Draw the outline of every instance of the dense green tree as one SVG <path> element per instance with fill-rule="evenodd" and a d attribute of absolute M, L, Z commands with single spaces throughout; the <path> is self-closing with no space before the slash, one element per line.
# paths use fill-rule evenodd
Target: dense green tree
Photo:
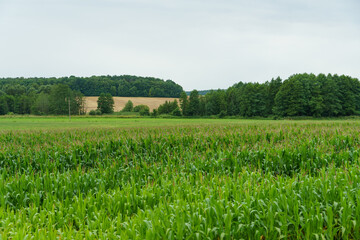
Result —
<path fill-rule="evenodd" d="M 50 113 L 49 95 L 45 93 L 40 93 L 37 97 L 37 98 L 34 104 L 31 109 L 31 111 L 33 114 L 40 115 L 46 115 Z"/>
<path fill-rule="evenodd" d="M 124 75 L 120 76 L 103 76 L 81 77 L 69 76 L 71 77 L 53 78 L 0 78 L 0 88 L 8 95 L 22 95 L 29 89 L 33 89 L 38 92 L 40 92 L 42 86 L 50 86 L 60 84 L 64 84 L 70 87 L 74 91 L 78 91 L 87 96 L 98 96 L 102 93 L 109 93 L 115 96 L 130 96 L 139 97 L 137 96 L 147 97 L 151 96 L 156 97 L 179 97 L 182 90 L 181 86 L 170 80 L 165 81 L 157 78 L 132 76 L 128 75 Z"/>
<path fill-rule="evenodd" d="M 98 106 L 97 109 L 101 111 L 101 113 L 105 114 L 109 114 L 114 112 L 114 100 L 111 94 L 109 93 L 101 93 L 97 101 Z M 132 111 L 132 101 L 131 104 L 131 110 L 129 111 Z M 126 106 L 125 107 L 126 109 Z"/>
<path fill-rule="evenodd" d="M 227 105 L 226 98 L 226 94 L 224 90 L 217 90 L 215 91 L 213 90 L 211 91 L 205 95 L 206 103 L 205 107 L 206 115 L 217 115 L 221 113 L 222 111 L 226 113 Z"/>
<path fill-rule="evenodd" d="M 0 115 L 4 115 L 8 113 L 8 107 L 7 102 L 5 98 L 5 96 L 0 96 Z"/>
<path fill-rule="evenodd" d="M 14 113 L 15 111 L 15 97 L 12 95 L 6 95 L 4 96 L 7 103 L 8 108 L 8 112 L 10 112 Z"/>
<path fill-rule="evenodd" d="M 186 116 L 188 115 L 189 111 L 189 104 L 188 97 L 186 93 L 187 92 L 182 91 L 180 95 L 180 100 L 179 98 L 181 110 L 183 115 Z"/>
<path fill-rule="evenodd" d="M 139 112 L 143 110 L 147 111 L 151 111 L 150 110 L 149 106 L 143 104 L 139 104 L 141 105 L 138 105 L 133 108 L 133 112 Z"/>
<path fill-rule="evenodd" d="M 49 100 L 49 112 L 50 114 L 61 115 L 65 115 L 69 114 L 69 106 L 70 108 L 70 112 L 72 115 L 76 115 L 84 113 L 84 105 L 83 94 L 77 91 L 72 91 L 69 86 L 63 84 L 52 85 L 51 90 L 48 98 Z"/>
<path fill-rule="evenodd" d="M 122 110 L 122 112 L 132 112 L 134 107 L 133 106 L 133 102 L 130 100 L 128 100 L 128 101 Z"/>
<path fill-rule="evenodd" d="M 309 103 L 310 109 L 310 114 L 315 117 L 319 117 L 323 115 L 324 109 L 324 100 L 323 96 L 321 92 L 322 84 L 319 80 L 320 79 L 317 79 L 312 82 L 311 94 Z"/>
<path fill-rule="evenodd" d="M 266 113 L 267 115 L 271 115 L 274 114 L 273 109 L 275 105 L 275 98 L 282 84 L 282 79 L 279 77 L 275 78 L 277 79 L 272 79 L 270 82 L 266 83 L 267 87 L 268 87 L 268 91 L 266 103 Z"/>
<path fill-rule="evenodd" d="M 71 101 L 71 90 L 68 85 L 62 84 L 52 85 L 51 91 L 49 97 L 49 105 L 50 103 L 49 109 L 51 114 L 60 115 L 67 115 L 69 112 L 69 101 Z"/>
<path fill-rule="evenodd" d="M 206 100 L 204 96 L 200 96 L 199 99 L 199 112 L 198 112 L 200 116 L 204 116 L 206 113 Z"/>
<path fill-rule="evenodd" d="M 157 114 L 173 114 L 174 111 L 178 108 L 179 108 L 179 106 L 177 100 L 173 100 L 175 101 L 170 102 L 172 101 L 165 101 L 165 103 L 161 104 L 158 108 L 157 112 L 159 113 Z"/>
<path fill-rule="evenodd" d="M 199 94 L 197 90 L 192 90 L 194 91 L 191 91 L 189 99 L 189 110 L 188 114 L 191 116 L 194 116 L 199 115 L 199 106 L 200 102 L 199 98 Z"/>
<path fill-rule="evenodd" d="M 284 116 L 301 116 L 306 115 L 305 105 L 306 103 L 305 91 L 303 85 L 299 79 L 300 75 L 295 75 L 284 81 L 277 94 L 275 98 L 275 106 L 274 110 L 277 115 Z"/>
<path fill-rule="evenodd" d="M 19 114 L 30 114 L 31 112 L 31 108 L 34 102 L 35 96 L 31 94 L 27 95 L 28 94 L 22 94 L 24 95 L 19 95 L 15 97 L 15 100 L 14 113 Z"/>
<path fill-rule="evenodd" d="M 342 113 L 342 108 L 341 103 L 339 97 L 339 91 L 338 87 L 336 83 L 331 75 L 326 76 L 323 74 L 318 75 L 318 80 L 321 84 L 321 94 L 323 97 L 323 116 L 330 117 L 338 116 Z"/>
<path fill-rule="evenodd" d="M 142 108 L 139 112 L 141 116 L 149 116 L 150 114 L 150 110 L 147 106 L 147 108 Z"/>

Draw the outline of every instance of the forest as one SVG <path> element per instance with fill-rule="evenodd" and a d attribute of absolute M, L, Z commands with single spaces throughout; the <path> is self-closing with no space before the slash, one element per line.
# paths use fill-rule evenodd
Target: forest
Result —
<path fill-rule="evenodd" d="M 216 90 L 211 91 L 202 97 L 197 90 L 193 90 L 188 98 L 185 92 L 182 93 L 180 99 L 180 106 L 183 116 L 206 116 L 217 115 L 221 117 L 228 116 L 251 117 L 268 117 L 272 116 L 283 117 L 305 116 L 322 117 L 334 117 L 356 115 L 360 114 L 360 83 L 358 79 L 343 75 L 329 75 L 321 74 L 317 75 L 304 73 L 305 74 L 296 74 L 283 81 L 279 77 L 263 83 L 246 83 L 240 82 L 225 90 Z M 170 114 L 177 108 L 176 104 L 167 103 L 160 107 L 162 113 Z M 173 115 L 178 115 L 176 110 Z"/>
<path fill-rule="evenodd" d="M 213 116 L 224 117 L 228 116 L 249 117 L 290 117 L 301 116 L 324 117 L 334 117 L 360 115 L 360 83 L 358 79 L 349 76 L 341 75 L 321 74 L 317 75 L 304 73 L 305 74 L 295 74 L 284 80 L 279 77 L 263 83 L 246 83 L 240 82 L 224 90 L 212 90 L 203 95 L 196 90 L 191 91 L 189 95 L 183 91 L 181 86 L 170 80 L 165 81 L 154 78 L 146 78 L 129 76 L 107 77 L 75 78 L 77 77 L 47 79 L 43 78 L 31 79 L 20 78 L 12 79 L 0 79 L 0 115 L 12 113 L 18 114 L 55 115 L 68 114 L 69 104 L 72 114 L 85 114 L 83 96 L 98 96 L 104 93 L 114 96 L 130 96 L 179 97 L 179 101 L 172 103 L 168 102 L 160 106 L 152 115 L 169 114 L 176 116 L 194 117 L 201 116 Z"/>
<path fill-rule="evenodd" d="M 1 91 L 9 95 L 17 95 L 25 93 L 40 93 L 45 91 L 49 91 L 49 89 L 52 85 L 63 84 L 69 86 L 72 90 L 80 92 L 85 96 L 98 96 L 102 93 L 109 93 L 113 96 L 132 97 L 178 97 L 183 90 L 181 86 L 170 80 L 165 81 L 157 78 L 132 76 L 128 75 L 122 75 L 120 76 L 103 76 L 81 77 L 69 76 L 71 77 L 53 78 L 0 78 L 0 91 Z"/>

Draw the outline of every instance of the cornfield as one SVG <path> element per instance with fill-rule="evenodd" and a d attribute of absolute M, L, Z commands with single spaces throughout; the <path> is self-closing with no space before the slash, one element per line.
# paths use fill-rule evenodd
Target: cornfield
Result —
<path fill-rule="evenodd" d="M 228 124 L 116 129 L 99 128 L 95 129 L 24 131 L 5 131 L 0 134 L 0 239 L 312 239 L 360 239 L 360 171 L 359 167 L 360 121 L 289 121 Z"/>

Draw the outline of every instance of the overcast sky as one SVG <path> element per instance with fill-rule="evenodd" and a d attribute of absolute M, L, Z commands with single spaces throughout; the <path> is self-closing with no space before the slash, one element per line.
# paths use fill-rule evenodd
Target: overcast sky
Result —
<path fill-rule="evenodd" d="M 247 82 L 264 82 L 278 76 L 285 78 L 295 73 L 338 73 L 360 78 L 360 0 L 180 0 L 0 0 L 0 77 L 44 77 L 108 75 L 128 75 L 150 76 L 173 80 L 183 86 L 185 90 L 226 88 L 240 81 Z"/>

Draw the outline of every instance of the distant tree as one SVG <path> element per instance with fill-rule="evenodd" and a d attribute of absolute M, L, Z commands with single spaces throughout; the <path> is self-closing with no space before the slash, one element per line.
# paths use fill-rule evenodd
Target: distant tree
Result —
<path fill-rule="evenodd" d="M 30 114 L 31 112 L 31 107 L 35 101 L 36 95 L 35 95 L 31 93 L 29 94 L 25 94 L 19 95 L 15 97 L 15 105 L 14 110 L 16 114 Z"/>
<path fill-rule="evenodd" d="M 153 109 L 153 112 L 152 110 L 151 116 L 156 117 L 158 116 L 158 110 L 157 109 Z"/>
<path fill-rule="evenodd" d="M 174 116 L 182 116 L 182 115 L 181 111 L 179 107 L 178 107 L 174 109 L 171 114 Z"/>
<path fill-rule="evenodd" d="M 52 85 L 51 91 L 49 97 L 49 113 L 59 115 L 64 115 L 68 114 L 69 110 L 68 104 L 70 100 L 71 93 L 71 89 L 67 85 L 63 84 Z"/>
<path fill-rule="evenodd" d="M 309 100 L 310 114 L 315 117 L 320 117 L 322 116 L 325 109 L 324 106 L 324 99 L 321 90 L 322 86 L 322 82 L 317 78 L 312 81 L 310 101 Z"/>
<path fill-rule="evenodd" d="M 179 98 L 181 110 L 183 115 L 186 116 L 188 115 L 189 110 L 189 106 L 188 97 L 185 91 L 182 91 L 180 95 L 180 100 Z"/>
<path fill-rule="evenodd" d="M 128 100 L 128 101 L 125 106 L 122 110 L 122 112 L 132 112 L 133 110 L 133 104 L 131 100 Z"/>
<path fill-rule="evenodd" d="M 89 113 L 89 115 L 96 115 L 96 114 L 95 110 L 90 110 Z"/>
<path fill-rule="evenodd" d="M 52 85 L 50 93 L 48 96 L 49 104 L 49 113 L 57 115 L 65 115 L 69 114 L 69 104 L 70 106 L 70 113 L 73 115 L 84 114 L 84 106 L 85 102 L 83 98 L 83 94 L 78 91 L 72 91 L 68 85 L 62 84 Z M 41 99 L 44 101 L 44 98 Z"/>
<path fill-rule="evenodd" d="M 15 112 L 15 97 L 12 95 L 6 95 L 4 96 L 7 103 L 8 111 L 9 112 Z"/>
<path fill-rule="evenodd" d="M 0 115 L 4 115 L 8 113 L 8 107 L 7 102 L 5 98 L 5 96 L 0 96 Z"/>
<path fill-rule="evenodd" d="M 109 93 L 115 96 L 139 96 L 146 97 L 150 96 L 159 97 L 179 97 L 182 90 L 181 86 L 170 80 L 165 81 L 161 79 L 149 77 L 142 77 L 126 75 L 120 76 L 103 76 L 81 77 L 69 76 L 71 77 L 51 78 L 0 78 L 0 88 L 8 95 L 16 96 L 21 95 L 28 91 L 30 89 L 34 90 L 38 93 L 43 91 L 43 86 L 50 86 L 60 84 L 64 84 L 70 87 L 74 91 L 78 91 L 87 96 L 98 96 L 102 93 Z M 151 94 L 149 89 L 153 89 Z M 44 92 L 49 94 L 51 92 Z"/>
<path fill-rule="evenodd" d="M 192 90 L 194 91 L 191 91 L 189 99 L 189 115 L 194 116 L 199 115 L 199 106 L 200 102 L 199 98 L 199 94 L 197 90 Z"/>
<path fill-rule="evenodd" d="M 318 76 L 318 81 L 321 82 L 322 87 L 321 88 L 321 94 L 323 97 L 323 108 L 324 106 L 323 112 L 323 116 L 332 117 L 338 116 L 342 113 L 342 108 L 340 99 L 339 95 L 340 95 L 339 89 L 336 82 L 335 82 L 333 78 L 329 73 L 326 77 L 323 73 Z"/>
<path fill-rule="evenodd" d="M 172 114 L 175 109 L 179 108 L 179 106 L 177 100 L 175 100 L 171 102 L 169 101 L 165 101 L 165 103 L 160 105 L 158 108 L 158 114 Z"/>
<path fill-rule="evenodd" d="M 268 89 L 266 103 L 266 113 L 267 115 L 271 115 L 274 114 L 273 109 L 275 105 L 275 98 L 282 84 L 282 81 L 280 77 L 275 78 L 277 79 L 273 79 L 268 83 L 267 84 Z"/>
<path fill-rule="evenodd" d="M 117 90 L 115 86 L 111 86 L 110 90 L 110 94 L 113 96 L 116 96 L 117 94 Z"/>
<path fill-rule="evenodd" d="M 199 99 L 199 115 L 204 116 L 206 113 L 206 100 L 204 96 L 200 96 Z"/>
<path fill-rule="evenodd" d="M 140 111 L 150 112 L 150 108 L 146 105 L 141 104 L 139 105 L 138 105 L 133 108 L 133 112 L 142 112 Z"/>
<path fill-rule="evenodd" d="M 213 90 L 211 91 L 205 95 L 206 101 L 205 109 L 206 113 L 206 115 L 217 115 L 222 111 L 226 111 L 227 107 L 226 96 L 226 94 L 224 90 L 217 90 L 215 91 Z"/>
<path fill-rule="evenodd" d="M 284 116 L 302 116 L 307 115 L 306 108 L 306 103 L 305 90 L 303 85 L 300 79 L 302 77 L 299 75 L 295 75 L 284 81 L 277 94 L 275 98 L 275 105 L 274 110 L 277 115 Z"/>
<path fill-rule="evenodd" d="M 45 115 L 49 114 L 50 110 L 49 97 L 49 95 L 44 93 L 42 93 L 38 95 L 36 100 L 34 104 L 31 109 L 31 111 L 33 114 L 40 115 Z"/>
<path fill-rule="evenodd" d="M 111 94 L 109 93 L 101 93 L 97 101 L 98 105 L 97 109 L 101 111 L 101 113 L 105 114 L 109 114 L 114 112 L 114 100 Z"/>
<path fill-rule="evenodd" d="M 147 106 L 147 108 L 142 108 L 139 112 L 141 116 L 146 116 L 150 115 L 150 110 Z"/>

